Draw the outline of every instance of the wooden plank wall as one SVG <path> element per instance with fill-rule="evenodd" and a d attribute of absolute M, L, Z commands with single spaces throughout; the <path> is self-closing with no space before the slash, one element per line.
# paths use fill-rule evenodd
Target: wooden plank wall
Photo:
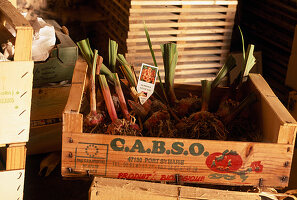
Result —
<path fill-rule="evenodd" d="M 108 21 L 104 24 L 103 29 L 107 32 L 109 37 L 119 43 L 119 52 L 122 53 L 126 53 L 127 51 L 126 40 L 128 36 L 129 26 L 129 10 L 131 6 L 130 2 L 132 1 L 130 0 L 113 0 L 105 1 L 97 0 L 98 4 L 101 8 L 102 9 L 104 14 L 108 17 Z"/>
<path fill-rule="evenodd" d="M 145 35 L 143 22 L 145 21 L 149 31 L 159 67 L 162 75 L 163 73 L 163 63 L 159 44 L 169 42 L 173 42 L 178 44 L 179 58 L 176 73 L 175 83 L 200 83 L 200 79 L 212 79 L 222 65 L 229 51 L 235 14 L 237 7 L 237 0 L 217 1 L 204 1 L 200 0 L 192 1 L 187 0 L 179 1 L 161 1 L 163 0 L 154 1 L 132 0 L 133 1 L 112 0 L 101 5 L 110 18 L 109 23 L 106 23 L 105 28 L 111 38 L 116 40 L 119 44 L 119 49 L 127 52 L 126 57 L 130 64 L 133 64 L 138 73 L 142 63 L 153 64 L 150 52 L 147 43 Z"/>
<path fill-rule="evenodd" d="M 291 49 L 294 35 L 294 31 L 297 20 L 297 5 L 295 0 L 286 0 L 282 1 L 274 0 L 254 0 L 246 1 L 240 0 L 241 16 L 241 22 L 243 31 L 246 33 L 246 37 L 255 44 L 257 49 L 262 51 L 263 61 L 263 75 L 274 91 L 283 103 L 287 104 L 289 88 L 285 86 L 285 81 L 288 63 L 291 52 Z"/>

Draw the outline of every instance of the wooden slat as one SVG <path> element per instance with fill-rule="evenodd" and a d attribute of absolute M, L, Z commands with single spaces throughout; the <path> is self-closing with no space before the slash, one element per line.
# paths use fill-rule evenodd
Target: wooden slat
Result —
<path fill-rule="evenodd" d="M 253 84 L 256 89 L 261 95 L 261 104 L 259 109 L 262 110 L 261 116 L 262 122 L 262 126 L 264 138 L 265 141 L 271 141 L 284 144 L 293 144 L 295 139 L 296 127 L 291 127 L 290 129 L 291 124 L 295 124 L 296 122 L 294 118 L 289 114 L 287 110 L 284 106 L 278 99 L 267 83 L 264 80 L 261 75 L 255 74 L 250 74 L 250 79 L 253 83 Z M 284 133 L 283 133 L 283 129 L 289 132 Z M 290 135 L 285 134 L 287 133 Z"/>
<path fill-rule="evenodd" d="M 212 12 L 227 12 L 228 10 L 229 9 L 224 7 L 204 8 L 193 8 L 189 9 L 175 8 L 156 8 L 138 9 L 133 9 L 133 6 L 130 10 L 130 12 L 131 14 L 136 13 L 153 13 L 166 12 L 170 12 L 170 13 L 174 12 L 178 13 L 183 12 L 202 12 L 200 13 L 207 12 L 205 13 Z M 235 12 L 237 10 L 235 9 L 231 10 Z"/>
<path fill-rule="evenodd" d="M 2 17 L 16 30 L 16 34 L 15 49 L 14 61 L 27 61 L 31 60 L 32 48 L 32 43 L 33 29 L 30 25 L 30 24 L 17 10 L 9 1 L 5 0 L 1 0 L 0 3 L 0 18 Z"/>
<path fill-rule="evenodd" d="M 204 41 L 200 42 L 192 43 L 190 47 L 194 48 L 199 47 L 224 47 L 228 48 L 229 46 L 229 45 L 222 42 L 213 41 L 209 42 L 205 42 Z M 144 44 L 140 44 L 134 47 L 134 46 L 132 47 L 136 49 L 136 50 L 147 49 L 148 49 L 148 46 Z M 161 42 L 153 42 L 152 47 L 154 49 L 159 49 L 160 47 Z M 184 44 L 180 44 L 179 46 L 180 48 L 189 47 L 189 45 Z M 129 51 L 129 48 L 128 49 Z M 129 52 L 128 53 L 129 55 Z"/>
<path fill-rule="evenodd" d="M 33 30 L 31 27 L 30 29 L 18 28 L 17 31 L 15 45 L 15 50 L 14 61 L 27 61 L 32 60 L 32 42 Z"/>
<path fill-rule="evenodd" d="M 95 177 L 89 190 L 89 200 L 111 200 L 134 199 L 139 199 L 140 196 L 142 200 L 178 200 L 176 199 L 183 200 L 197 199 L 219 200 L 223 199 L 234 200 L 261 200 L 260 193 L 232 191 L 213 189 L 176 185 L 157 183 L 142 182 L 138 181 L 105 178 L 99 177 Z"/>
<path fill-rule="evenodd" d="M 7 0 L 0 0 L 0 12 L 10 24 L 13 28 L 17 29 L 19 28 L 28 29 L 32 29 L 29 22 L 25 19 L 17 9 Z"/>
<path fill-rule="evenodd" d="M 81 101 L 83 95 L 86 77 L 86 73 L 87 69 L 88 66 L 86 62 L 80 59 L 78 59 L 77 63 L 76 61 L 75 69 L 73 73 L 72 85 L 69 94 L 69 96 L 64 112 L 78 112 L 80 111 Z"/>
<path fill-rule="evenodd" d="M 218 21 L 216 22 L 190 22 L 172 23 L 151 23 L 147 24 L 146 23 L 147 27 L 154 28 L 171 27 L 192 27 L 205 26 L 209 27 L 214 26 L 230 26 L 234 24 L 231 22 Z M 143 28 L 143 24 L 130 24 L 130 29 L 132 30 L 135 28 Z"/>
<path fill-rule="evenodd" d="M 205 19 L 225 19 L 226 17 L 226 15 L 225 14 L 217 13 L 204 13 L 206 14 L 200 13 L 188 13 L 191 15 L 179 15 L 172 13 L 165 13 L 167 14 L 161 13 L 156 13 L 155 15 L 151 16 L 148 19 L 148 16 L 142 15 L 141 13 L 136 15 L 131 14 L 129 18 L 130 23 L 135 23 L 135 21 L 143 20 L 147 20 L 151 21 L 156 20 L 169 20 L 188 19 L 192 20 Z"/>
<path fill-rule="evenodd" d="M 0 62 L 0 69 L 0 108 L 1 111 L 0 116 L 0 143 L 5 144 L 11 143 L 24 142 L 28 141 L 29 137 L 30 114 L 31 106 L 32 89 L 33 75 L 33 61 L 15 61 L 13 62 Z"/>
<path fill-rule="evenodd" d="M 115 178 L 124 178 L 146 180 L 162 180 L 175 181 L 174 175 L 178 173 L 181 177 L 192 177 L 194 182 L 209 184 L 246 185 L 258 185 L 260 177 L 263 181 L 263 186 L 279 187 L 283 187 L 287 186 L 289 180 L 281 181 L 283 177 L 289 177 L 290 171 L 290 167 L 284 166 L 285 161 L 291 163 L 293 152 L 293 145 L 269 143 L 238 142 L 224 141 L 198 140 L 164 138 L 134 137 L 97 134 L 63 132 L 62 172 L 62 176 L 73 177 L 87 176 L 88 173 L 99 176 L 103 176 Z M 253 171 L 245 174 L 247 179 L 243 180 L 241 176 L 231 173 L 223 174 L 212 171 L 207 167 L 206 162 L 207 156 L 216 152 L 221 153 L 227 150 L 231 150 L 236 151 L 242 160 L 242 164 L 241 168 L 238 172 L 246 170 L 251 166 L 253 162 L 257 162 L 263 166 L 263 171 L 257 173 Z M 174 143 L 180 143 L 183 151 L 189 152 L 189 148 L 193 144 L 199 145 L 202 149 L 194 151 L 202 153 L 200 156 L 182 155 L 166 154 L 165 150 L 171 150 Z M 165 144 L 164 149 L 157 153 L 140 153 L 137 148 L 134 153 L 130 151 L 135 142 L 137 140 L 143 146 L 145 152 L 149 147 L 152 151 L 154 141 Z M 184 163 L 182 164 L 166 164 L 161 162 L 170 159 Z M 129 161 L 129 157 L 141 158 L 142 162 L 137 162 Z M 122 148 L 124 144 L 125 150 L 116 151 L 116 147 Z M 188 182 L 192 182 L 187 179 L 181 178 L 181 181 Z M 120 140 L 114 146 L 113 141 Z M 210 153 L 203 156 L 204 151 Z M 229 178 L 223 179 L 226 174 Z M 212 179 L 213 175 L 218 178 Z M 138 176 L 145 174 L 149 176 Z M 69 156 L 70 151 L 73 156 Z M 134 176 L 137 172 L 138 177 Z M 149 159 L 155 159 L 154 162 Z M 69 138 L 72 139 L 70 144 Z M 98 153 L 95 152 L 98 148 Z"/>
<path fill-rule="evenodd" d="M 70 87 L 59 87 L 55 88 L 39 88 L 33 89 L 32 96 L 31 112 L 31 116 L 30 119 L 33 120 L 47 119 L 54 118 L 61 118 L 62 114 L 67 102 L 69 93 L 70 91 Z"/>
<path fill-rule="evenodd" d="M 23 168 L 22 170 L 2 171 L 0 171 L 0 186 L 1 184 L 0 191 L 0 199 L 11 200 L 21 200 L 23 199 L 24 183 L 25 171 Z"/>
<path fill-rule="evenodd" d="M 9 146 L 7 149 L 7 155 L 6 166 L 6 170 L 10 170 L 23 169 L 25 168 L 26 156 L 26 148 L 24 144 L 20 146 Z"/>
<path fill-rule="evenodd" d="M 181 34 L 218 34 L 232 31 L 231 29 L 219 28 L 213 27 L 206 29 L 208 28 L 192 28 L 192 27 L 185 30 L 176 30 L 172 28 L 162 28 L 162 30 L 156 30 L 149 28 L 149 32 L 150 36 L 154 37 L 155 35 L 160 36 L 164 35 Z M 133 38 L 133 36 L 142 36 L 144 35 L 144 31 L 142 30 L 134 30 L 128 32 L 129 38 Z"/>
<path fill-rule="evenodd" d="M 189 36 L 179 35 L 176 37 L 172 36 L 162 37 L 151 37 L 151 41 L 152 40 L 155 42 L 174 41 L 182 41 L 180 42 L 187 41 L 192 41 L 215 40 L 213 41 L 220 40 L 226 40 L 231 39 L 230 36 L 225 36 L 213 34 L 214 35 L 205 36 L 201 35 L 193 36 Z M 147 39 L 143 37 L 144 38 L 139 38 L 127 39 L 127 43 L 129 46 L 129 43 L 142 42 L 147 42 Z M 187 28 L 185 27 L 178 27 L 181 28 Z"/>
<path fill-rule="evenodd" d="M 135 1 L 131 1 L 131 5 L 237 5 L 237 1 L 215 1 L 217 0 L 211 1 L 145 1 L 133 0 Z"/>

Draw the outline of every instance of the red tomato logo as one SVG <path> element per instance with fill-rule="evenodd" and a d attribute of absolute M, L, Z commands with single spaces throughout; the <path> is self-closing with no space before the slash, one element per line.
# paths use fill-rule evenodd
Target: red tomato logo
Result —
<path fill-rule="evenodd" d="M 220 153 L 220 152 L 213 153 L 207 157 L 206 162 L 206 166 L 207 164 L 208 168 L 215 172 L 222 173 L 227 173 L 234 172 L 240 169 L 242 165 L 243 162 L 241 156 L 234 151 L 227 152 L 225 151 L 224 153 Z"/>

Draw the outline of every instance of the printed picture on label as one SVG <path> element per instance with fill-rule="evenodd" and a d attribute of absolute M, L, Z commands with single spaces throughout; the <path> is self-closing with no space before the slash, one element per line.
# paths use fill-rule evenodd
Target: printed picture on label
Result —
<path fill-rule="evenodd" d="M 146 65 L 144 65 L 141 73 L 140 80 L 145 82 L 154 84 L 155 80 L 156 73 L 157 69 Z"/>

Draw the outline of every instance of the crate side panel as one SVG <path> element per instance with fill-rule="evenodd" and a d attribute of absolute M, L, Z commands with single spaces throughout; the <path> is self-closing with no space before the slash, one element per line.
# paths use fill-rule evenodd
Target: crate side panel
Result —
<path fill-rule="evenodd" d="M 70 87 L 55 87 L 51 88 L 39 88 L 33 89 L 32 96 L 31 116 L 31 120 L 37 120 L 55 118 L 62 118 L 62 114 L 69 96 Z"/>
<path fill-rule="evenodd" d="M 0 171 L 0 183 L 1 187 L 0 188 L 0 199 L 10 200 L 14 200 L 18 199 L 21 200 L 23 199 L 24 181 L 25 171 L 24 169 L 22 170 L 4 171 Z"/>
<path fill-rule="evenodd" d="M 32 89 L 33 71 L 33 62 L 29 61 L 24 62 L 0 62 L 0 108 L 1 112 L 0 117 L 0 123 L 1 127 L 0 132 L 0 143 L 4 144 L 9 143 L 23 142 L 27 142 L 29 137 L 30 114 L 31 106 Z"/>
<path fill-rule="evenodd" d="M 258 74 L 250 74 L 250 80 L 252 84 L 251 89 L 259 94 L 260 100 L 258 109 L 263 112 L 259 113 L 260 117 L 259 117 L 261 125 L 264 138 L 264 141 L 269 142 L 289 144 L 293 144 L 295 139 L 296 129 L 297 125 L 295 120 L 273 92 L 262 76 Z"/>
<path fill-rule="evenodd" d="M 94 200 L 127 199 L 138 199 L 140 195 L 143 200 L 149 200 L 151 199 L 162 200 L 166 199 L 171 200 L 176 200 L 178 197 L 182 199 L 199 199 L 203 196 L 203 199 L 218 199 L 241 200 L 261 200 L 259 193 L 251 193 L 243 192 L 212 189 L 192 187 L 178 185 L 174 185 L 158 183 L 141 182 L 137 181 L 129 180 L 111 179 L 109 178 L 95 177 L 89 191 L 89 199 Z"/>
<path fill-rule="evenodd" d="M 287 186 L 290 172 L 290 165 L 284 165 L 285 162 L 291 163 L 293 150 L 292 145 L 271 144 L 265 143 L 234 142 L 201 140 L 179 139 L 116 136 L 97 134 L 74 134 L 63 132 L 63 139 L 62 166 L 62 175 L 67 177 L 84 176 L 91 174 L 99 176 L 130 179 L 175 181 L 175 174 L 179 174 L 183 182 L 191 182 L 213 184 L 238 185 L 258 185 L 261 178 L 264 186 L 282 187 Z"/>
<path fill-rule="evenodd" d="M 25 168 L 26 158 L 26 147 L 24 142 L 23 146 L 21 143 L 19 143 L 15 145 L 17 146 L 11 145 L 7 148 L 7 153 L 6 168 L 7 170 L 11 170 L 24 169 Z"/>
<path fill-rule="evenodd" d="M 70 90 L 69 95 L 66 106 L 64 110 L 64 112 L 79 112 L 80 110 L 81 102 L 83 95 L 85 84 L 86 78 L 86 74 L 88 66 L 86 62 L 81 59 L 78 59 L 76 63 L 75 68 L 73 73 L 72 84 Z"/>

